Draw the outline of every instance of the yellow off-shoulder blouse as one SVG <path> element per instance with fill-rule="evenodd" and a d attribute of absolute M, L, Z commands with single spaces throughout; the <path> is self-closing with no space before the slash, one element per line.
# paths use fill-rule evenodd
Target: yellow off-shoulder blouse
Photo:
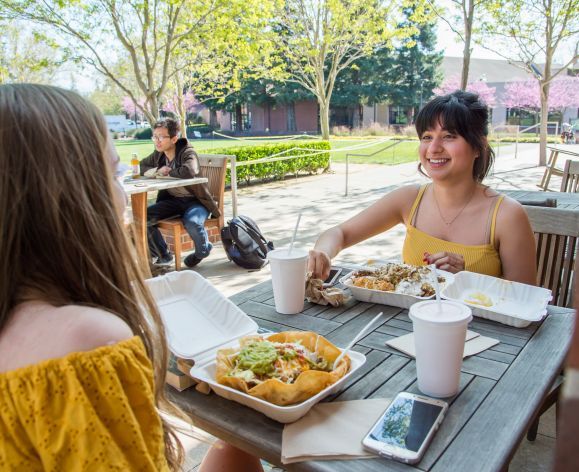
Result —
<path fill-rule="evenodd" d="M 91 351 L 72 353 L 60 358 L 48 360 L 26 367 L 0 374 L 0 471 L 86 471 L 90 470 L 141 471 L 168 471 L 165 455 L 162 425 L 154 403 L 153 368 L 140 338 L 136 336 L 113 345 L 100 347 Z"/>

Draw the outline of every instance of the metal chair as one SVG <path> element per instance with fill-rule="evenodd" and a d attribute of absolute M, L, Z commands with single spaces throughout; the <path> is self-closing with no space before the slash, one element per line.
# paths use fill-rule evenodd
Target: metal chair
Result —
<path fill-rule="evenodd" d="M 208 186 L 211 193 L 217 202 L 221 216 L 216 218 L 212 216 L 205 223 L 205 228 L 210 232 L 215 233 L 215 228 L 218 235 L 224 224 L 224 214 L 223 205 L 226 173 L 228 156 L 224 155 L 203 154 L 199 155 L 200 169 L 201 176 L 208 179 Z M 161 230 L 168 231 L 172 236 L 174 248 L 175 262 L 175 270 L 180 270 L 181 266 L 182 238 L 189 238 L 180 218 L 173 218 L 160 221 L 158 225 Z"/>
<path fill-rule="evenodd" d="M 573 289 L 574 269 L 579 237 L 579 212 L 571 210 L 525 206 L 537 242 L 537 285 L 551 290 L 553 297 L 551 304 L 563 307 L 571 307 L 573 303 Z M 564 376 L 559 375 L 544 400 L 527 433 L 527 439 L 531 441 L 535 440 L 541 415 L 550 408 L 553 404 L 557 404 Z"/>
<path fill-rule="evenodd" d="M 562 181 L 560 191 L 563 192 L 575 193 L 579 191 L 579 161 L 568 159 L 565 164 L 562 177 Z"/>

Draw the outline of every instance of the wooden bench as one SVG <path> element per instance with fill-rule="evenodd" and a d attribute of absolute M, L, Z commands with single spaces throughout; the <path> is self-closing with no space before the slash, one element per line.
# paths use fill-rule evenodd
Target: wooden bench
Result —
<path fill-rule="evenodd" d="M 216 218 L 212 215 L 205 223 L 205 227 L 208 233 L 210 242 L 217 242 L 220 238 L 220 231 L 224 224 L 224 212 L 223 207 L 227 160 L 230 156 L 224 155 L 200 154 L 199 157 L 201 176 L 208 179 L 208 187 L 213 197 L 217 202 L 221 216 Z M 173 251 L 175 256 L 175 266 L 176 270 L 181 270 L 181 252 L 194 249 L 194 244 L 184 227 L 181 218 L 174 218 L 160 221 L 158 226 L 166 240 L 169 249 Z"/>

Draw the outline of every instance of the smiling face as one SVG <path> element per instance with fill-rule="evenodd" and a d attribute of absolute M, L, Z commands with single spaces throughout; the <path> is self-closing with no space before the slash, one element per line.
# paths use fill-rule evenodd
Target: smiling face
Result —
<path fill-rule="evenodd" d="M 472 178 L 473 172 L 473 168 L 475 161 L 478 156 L 475 151 L 467 141 L 461 136 L 447 130 L 437 121 L 435 127 L 425 130 L 420 137 L 420 141 L 419 152 L 421 163 L 426 173 L 433 179 L 464 178 Z"/>

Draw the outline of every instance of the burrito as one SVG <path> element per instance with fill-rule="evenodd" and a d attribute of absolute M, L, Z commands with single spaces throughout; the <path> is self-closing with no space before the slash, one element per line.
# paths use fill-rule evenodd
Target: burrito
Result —
<path fill-rule="evenodd" d="M 333 363 L 342 351 L 323 337 L 313 332 L 288 331 L 271 335 L 266 338 L 259 336 L 248 336 L 241 339 L 239 348 L 222 349 L 217 352 L 216 378 L 217 382 L 279 406 L 293 405 L 306 400 L 333 384 L 350 370 L 351 360 L 346 354 L 336 367 Z"/>

